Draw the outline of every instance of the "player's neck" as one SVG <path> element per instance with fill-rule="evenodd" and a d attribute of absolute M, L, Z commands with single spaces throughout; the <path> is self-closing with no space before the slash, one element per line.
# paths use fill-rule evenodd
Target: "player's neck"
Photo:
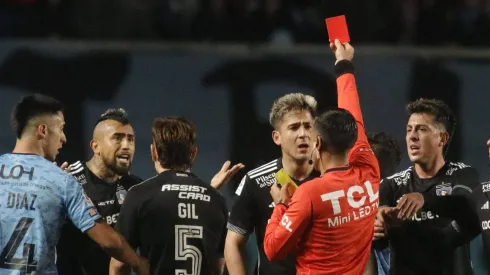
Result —
<path fill-rule="evenodd" d="M 426 178 L 431 178 L 435 176 L 441 168 L 445 165 L 445 161 L 443 157 L 439 156 L 428 162 L 423 164 L 417 163 L 416 162 L 414 166 L 415 168 L 415 172 L 417 173 L 418 177 L 423 179 Z"/>
<path fill-rule="evenodd" d="M 173 170 L 171 169 L 162 167 L 160 163 L 159 162 L 155 162 L 155 169 L 157 173 L 158 174 L 159 174 L 166 171 Z M 181 171 L 184 171 L 188 173 L 191 173 L 191 169 L 189 168 L 187 169 Z"/>
<path fill-rule="evenodd" d="M 312 171 L 313 167 L 313 165 L 309 165 L 307 160 L 305 161 L 298 161 L 290 157 L 286 156 L 283 155 L 282 160 L 282 164 L 283 168 L 287 174 L 297 180 L 303 180 L 309 176 Z"/>
<path fill-rule="evenodd" d="M 343 156 L 330 154 L 326 152 L 322 152 L 321 155 L 321 161 L 322 167 L 323 169 L 322 174 L 327 170 L 335 168 L 344 167 L 348 165 L 349 164 L 347 155 Z"/>
<path fill-rule="evenodd" d="M 24 139 L 17 139 L 15 146 L 12 152 L 14 153 L 23 154 L 35 154 L 44 157 L 44 151 L 41 146 L 40 147 L 37 141 L 26 138 L 22 138 Z"/>
<path fill-rule="evenodd" d="M 106 166 L 99 158 L 93 157 L 91 157 L 93 158 L 86 163 L 89 170 L 95 175 L 102 180 L 107 183 L 114 183 L 119 177 L 119 175 L 118 175 Z"/>

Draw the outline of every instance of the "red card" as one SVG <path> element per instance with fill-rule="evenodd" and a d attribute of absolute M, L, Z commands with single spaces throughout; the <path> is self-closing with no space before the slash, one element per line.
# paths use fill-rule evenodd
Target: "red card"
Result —
<path fill-rule="evenodd" d="M 337 39 L 342 43 L 350 42 L 350 38 L 349 36 L 348 29 L 345 16 L 341 14 L 341 16 L 330 17 L 330 18 L 325 19 L 326 24 L 330 42 L 332 43 Z"/>

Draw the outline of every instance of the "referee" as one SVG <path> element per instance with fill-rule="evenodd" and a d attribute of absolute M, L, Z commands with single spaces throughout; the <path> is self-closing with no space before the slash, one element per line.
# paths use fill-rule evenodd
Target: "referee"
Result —
<path fill-rule="evenodd" d="M 443 152 L 451 137 L 450 133 L 454 131 L 455 121 L 452 112 L 446 104 L 440 100 L 426 99 L 420 99 L 407 104 L 408 121 L 406 127 L 406 144 L 409 157 L 413 165 L 407 169 L 384 179 L 380 185 L 380 207 L 378 221 L 383 221 L 388 229 L 387 234 L 383 239 L 384 225 L 375 226 L 375 236 L 381 237 L 377 244 L 384 239 L 389 241 L 391 252 L 390 274 L 400 275 L 411 274 L 431 274 L 436 275 L 473 274 L 471 264 L 469 252 L 469 242 L 479 233 L 470 225 L 458 223 L 438 211 L 439 206 L 447 196 L 461 197 L 469 199 L 473 189 L 479 185 L 479 176 L 475 169 L 463 163 L 448 162 L 444 158 Z M 472 212 L 471 208 L 466 207 L 469 216 Z M 425 197 L 430 199 L 424 204 Z"/>
<path fill-rule="evenodd" d="M 122 208 L 116 227 L 134 249 L 138 248 L 141 254 L 150 260 L 150 274 L 193 274 L 208 275 L 221 274 L 224 267 L 223 253 L 226 234 L 226 226 L 228 215 L 224 197 L 214 188 L 189 171 L 197 155 L 196 134 L 194 126 L 188 121 L 181 117 L 167 117 L 154 120 L 152 130 L 153 143 L 151 145 L 151 155 L 158 175 L 147 180 L 131 188 L 128 193 Z M 129 274 L 129 270 L 119 261 L 112 259 L 110 270 L 110 274 Z"/>
<path fill-rule="evenodd" d="M 80 183 L 88 197 L 92 200 L 103 220 L 113 228 L 117 221 L 121 205 L 129 188 L 142 181 L 137 177 L 129 174 L 135 149 L 135 135 L 126 112 L 123 108 L 118 109 L 109 109 L 103 113 L 96 123 L 90 146 L 94 153 L 92 158 L 87 162 L 78 161 L 69 166 L 69 171 Z M 57 264 L 60 275 L 85 275 L 108 274 L 110 257 L 101 247 L 79 231 L 71 222 L 67 222 L 63 228 L 57 248 Z"/>

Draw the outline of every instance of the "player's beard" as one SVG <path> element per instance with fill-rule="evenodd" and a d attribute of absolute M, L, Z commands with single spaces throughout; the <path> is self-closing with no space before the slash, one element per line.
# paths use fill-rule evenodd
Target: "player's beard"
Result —
<path fill-rule="evenodd" d="M 130 161 L 128 166 L 126 167 L 118 166 L 117 161 L 116 159 L 112 160 L 114 161 L 106 162 L 106 166 L 110 169 L 116 174 L 120 176 L 123 176 L 128 175 L 131 167 L 131 161 Z"/>

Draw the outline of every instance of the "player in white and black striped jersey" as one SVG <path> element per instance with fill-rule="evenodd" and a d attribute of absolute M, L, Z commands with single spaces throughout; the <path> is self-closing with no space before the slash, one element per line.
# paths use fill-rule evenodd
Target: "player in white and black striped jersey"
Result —
<path fill-rule="evenodd" d="M 250 170 L 241 181 L 236 191 L 237 199 L 233 206 L 229 219 L 225 251 L 226 264 L 229 274 L 244 275 L 246 273 L 241 252 L 242 247 L 251 233 L 256 232 L 259 255 L 258 273 L 271 275 L 278 274 L 285 275 L 296 274 L 295 261 L 295 256 L 291 254 L 286 260 L 272 262 L 268 261 L 264 253 L 263 244 L 265 229 L 274 208 L 274 204 L 270 194 L 270 187 L 276 183 L 275 174 L 282 168 L 298 185 L 319 175 L 313 171 L 313 165 L 309 164 L 313 148 L 311 133 L 314 115 L 316 108 L 316 101 L 313 97 L 302 94 L 288 94 L 276 100 L 273 105 L 270 114 L 270 122 L 273 128 L 273 140 L 275 144 L 281 147 L 282 157 L 271 161 L 257 168 Z"/>

